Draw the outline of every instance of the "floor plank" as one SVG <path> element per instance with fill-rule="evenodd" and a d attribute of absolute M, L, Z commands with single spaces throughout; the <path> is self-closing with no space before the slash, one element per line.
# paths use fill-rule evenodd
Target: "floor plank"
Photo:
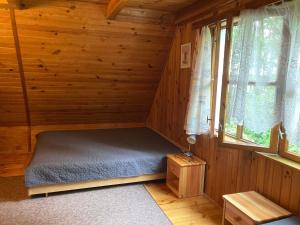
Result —
<path fill-rule="evenodd" d="M 148 183 L 144 185 L 148 191 L 161 208 L 170 219 L 174 225 L 216 225 L 221 224 L 221 209 L 214 203 L 210 200 L 204 196 L 195 197 L 191 198 L 179 199 L 173 194 L 170 191 L 164 183 Z"/>

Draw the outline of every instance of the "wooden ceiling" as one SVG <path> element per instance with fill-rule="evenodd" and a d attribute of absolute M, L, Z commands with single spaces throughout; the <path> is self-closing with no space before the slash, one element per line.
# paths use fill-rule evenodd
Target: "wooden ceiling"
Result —
<path fill-rule="evenodd" d="M 5 126 L 26 124 L 26 103 L 32 125 L 49 124 L 69 124 L 113 122 L 145 122 L 154 97 L 165 61 L 167 57 L 174 29 L 169 12 L 176 10 L 190 3 L 190 0 L 142 1 L 130 0 L 114 20 L 109 20 L 105 17 L 108 1 L 88 0 L 65 1 L 57 0 L 29 1 L 22 1 L 22 10 L 15 10 L 14 14 L 7 9 L 0 9 L 0 98 L 0 125 Z M 25 93 L 28 92 L 28 99 L 24 98 L 21 79 L 22 71 L 24 71 Z M 16 54 L 19 44 L 19 62 Z M 18 33 L 14 38 L 13 29 Z M 11 24 L 16 19 L 16 26 Z"/>

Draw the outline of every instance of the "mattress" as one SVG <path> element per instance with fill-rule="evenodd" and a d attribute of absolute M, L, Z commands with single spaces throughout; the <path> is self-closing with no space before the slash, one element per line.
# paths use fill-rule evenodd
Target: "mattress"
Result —
<path fill-rule="evenodd" d="M 102 179 L 108 179 L 124 177 L 129 177 L 146 175 L 165 172 L 166 170 L 166 155 L 169 153 L 179 153 L 180 151 L 177 147 L 160 136 L 151 130 L 146 128 L 128 128 L 124 129 L 95 130 L 73 131 L 56 131 L 40 133 L 37 138 L 37 142 L 34 156 L 30 164 L 25 171 L 25 183 L 28 188 L 38 186 L 55 184 L 72 183 Z"/>

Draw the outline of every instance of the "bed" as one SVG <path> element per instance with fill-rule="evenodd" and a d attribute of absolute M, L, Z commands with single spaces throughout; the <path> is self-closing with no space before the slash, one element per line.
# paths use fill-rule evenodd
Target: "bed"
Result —
<path fill-rule="evenodd" d="M 166 170 L 166 155 L 172 153 L 180 153 L 180 149 L 150 129 L 144 128 L 122 128 L 124 129 L 92 130 L 64 131 L 55 131 L 43 132 L 38 135 L 34 155 L 30 165 L 26 168 L 25 175 L 25 183 L 28 189 L 28 194 L 31 195 L 86 188 L 145 181 L 164 178 Z"/>

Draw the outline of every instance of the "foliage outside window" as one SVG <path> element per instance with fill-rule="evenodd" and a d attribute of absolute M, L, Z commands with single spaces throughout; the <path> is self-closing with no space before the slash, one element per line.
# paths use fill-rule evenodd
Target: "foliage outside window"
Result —
<path fill-rule="evenodd" d="M 232 68 L 228 78 L 228 92 L 225 124 L 225 133 L 233 135 L 240 140 L 255 144 L 265 148 L 269 148 L 271 140 L 271 129 L 260 129 L 264 126 L 269 127 L 271 122 L 265 120 L 274 112 L 277 99 L 277 84 L 276 82 L 279 68 L 278 67 L 281 50 L 282 28 L 282 18 L 275 17 L 264 19 L 258 22 L 253 26 L 258 30 L 250 41 L 254 42 L 251 46 L 255 52 L 251 58 L 244 62 L 240 55 L 233 54 L 240 54 L 242 41 L 246 41 L 238 38 L 239 32 L 243 31 L 236 22 L 232 28 L 232 47 L 230 53 L 230 59 Z M 235 67 L 237 63 L 246 63 L 247 65 L 245 69 L 248 73 L 248 83 L 244 92 L 237 90 L 237 83 L 240 82 L 236 77 L 231 78 L 235 72 Z M 233 121 L 233 107 L 239 106 L 240 101 L 244 101 L 244 119 L 240 126 L 235 125 Z M 238 94 L 247 96 L 241 100 L 236 97 L 237 93 Z"/>
<path fill-rule="evenodd" d="M 227 21 L 227 27 L 223 27 L 215 32 L 218 48 L 215 49 L 216 63 L 212 66 L 216 67 L 214 77 L 215 82 L 213 90 L 215 94 L 216 105 L 214 110 L 215 129 L 219 129 L 219 138 L 221 143 L 238 145 L 247 149 L 277 152 L 286 157 L 299 161 L 300 157 L 300 142 L 296 141 L 295 136 L 285 131 L 283 123 L 286 124 L 290 130 L 295 130 L 296 132 L 300 130 L 299 118 L 295 118 L 295 114 L 290 114 L 292 118 L 287 117 L 286 101 L 293 101 L 296 111 L 300 109 L 300 104 L 299 99 L 291 98 L 288 96 L 293 94 L 299 97 L 299 93 L 289 93 L 291 75 L 300 78 L 300 54 L 293 50 L 298 49 L 300 52 L 300 31 L 295 28 L 295 23 L 292 27 L 291 22 L 287 23 L 288 18 L 282 11 L 274 13 L 268 14 L 257 14 L 253 19 L 254 32 L 247 34 L 255 36 L 247 40 L 253 41 L 251 47 L 249 56 L 240 55 L 248 60 L 246 63 L 242 61 L 235 61 L 238 57 L 234 54 L 239 54 L 237 45 L 243 44 L 238 35 L 244 27 L 240 27 L 239 23 L 230 18 Z M 241 62 L 246 65 L 247 79 L 243 86 L 237 82 L 241 82 L 240 78 L 235 76 L 236 64 Z M 233 109 L 240 103 L 244 111 L 232 116 L 236 111 Z M 295 126 L 299 126 L 291 128 L 291 123 L 288 119 L 295 119 Z M 238 93 L 244 94 L 243 98 L 236 97 Z M 241 115 L 242 120 L 238 121 L 236 120 Z M 298 137 L 300 139 L 299 133 L 295 133 Z M 244 87 L 244 90 L 239 90 L 239 88 Z M 298 41 L 295 45 L 295 37 Z M 239 58 L 239 60 L 244 60 L 244 58 Z M 280 127 L 278 121 L 281 122 Z M 289 142 L 289 137 L 292 137 Z M 300 21 L 296 23 L 299 25 Z"/>

